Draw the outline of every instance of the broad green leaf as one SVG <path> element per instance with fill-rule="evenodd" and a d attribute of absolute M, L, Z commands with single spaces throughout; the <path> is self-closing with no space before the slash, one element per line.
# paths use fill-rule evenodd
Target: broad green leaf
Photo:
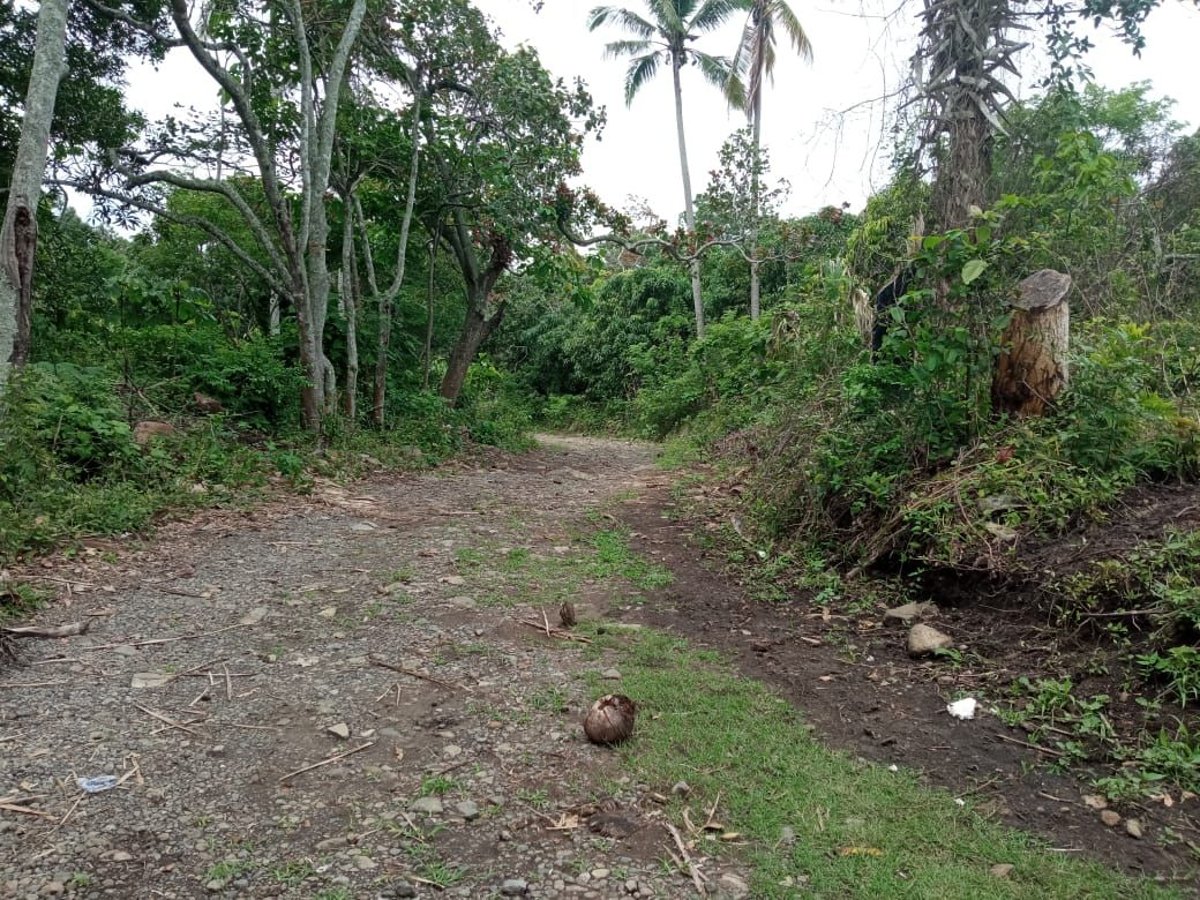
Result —
<path fill-rule="evenodd" d="M 970 284 L 974 281 L 979 278 L 989 265 L 985 260 L 977 259 L 967 261 L 962 270 L 961 276 L 964 284 Z"/>

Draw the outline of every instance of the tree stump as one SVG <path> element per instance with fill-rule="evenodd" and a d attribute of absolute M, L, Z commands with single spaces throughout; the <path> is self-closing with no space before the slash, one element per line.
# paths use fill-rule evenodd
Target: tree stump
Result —
<path fill-rule="evenodd" d="M 1019 297 L 1013 303 L 1013 317 L 1002 338 L 1002 348 L 994 374 L 992 396 L 994 410 L 1022 416 L 1043 416 L 1068 383 L 1069 308 L 1066 298 L 1071 286 L 1071 276 L 1046 268 L 1021 281 Z"/>

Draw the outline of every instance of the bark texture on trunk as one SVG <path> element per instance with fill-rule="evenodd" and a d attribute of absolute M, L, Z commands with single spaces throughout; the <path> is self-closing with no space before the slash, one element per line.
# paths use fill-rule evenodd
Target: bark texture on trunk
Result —
<path fill-rule="evenodd" d="M 672 68 L 678 143 L 685 200 L 685 220 L 688 230 L 694 233 L 695 227 L 694 204 L 686 144 L 682 100 L 682 93 L 680 73 L 683 60 L 679 54 L 672 54 Z M 705 327 L 700 264 L 699 260 L 691 260 L 690 268 L 691 281 L 695 319 L 698 339 L 703 337 Z"/>
<path fill-rule="evenodd" d="M 64 63 L 68 0 L 43 0 L 39 11 L 34 56 L 26 98 L 22 126 L 3 223 L 0 227 L 0 392 L 6 386 L 11 366 L 23 364 L 28 358 L 33 269 L 37 237 L 36 214 L 45 167 L 58 86 L 64 71 Z"/>
<path fill-rule="evenodd" d="M 754 94 L 752 114 L 753 120 L 753 148 L 751 196 L 751 223 L 748 238 L 748 254 L 750 258 L 750 314 L 752 320 L 756 320 L 761 316 L 760 283 L 760 263 L 757 257 L 758 249 L 760 198 L 761 186 L 760 181 L 759 166 L 761 150 L 761 118 L 762 102 L 761 89 Z M 759 10 L 756 6 L 755 15 L 759 15 Z"/>
<path fill-rule="evenodd" d="M 357 397 L 359 366 L 357 335 L 357 301 L 355 283 L 353 209 L 347 197 L 343 197 L 343 233 L 342 264 L 339 293 L 346 325 L 346 369 L 343 408 L 351 428 L 355 424 L 357 413 Z"/>
<path fill-rule="evenodd" d="M 1002 351 L 997 360 L 992 389 L 993 408 L 997 412 L 1005 412 L 1024 417 L 1044 415 L 1069 383 L 1068 353 L 1069 347 L 1069 307 L 1066 298 L 1071 286 L 1071 276 L 1051 270 L 1043 270 L 1022 281 L 1020 297 L 1013 303 L 1013 316 L 1002 340 Z"/>
<path fill-rule="evenodd" d="M 503 317 L 504 305 L 499 306 L 489 317 L 480 312 L 483 303 L 472 300 L 469 304 L 462 330 L 449 358 L 447 371 L 440 386 L 440 395 L 452 403 L 457 402 L 465 382 L 470 366 L 483 342 L 491 335 Z"/>

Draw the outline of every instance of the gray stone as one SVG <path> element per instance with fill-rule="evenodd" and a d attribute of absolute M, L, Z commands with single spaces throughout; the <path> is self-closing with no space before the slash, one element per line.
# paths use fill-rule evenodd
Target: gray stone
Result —
<path fill-rule="evenodd" d="M 251 608 L 239 621 L 240 625 L 253 625 L 257 624 L 265 619 L 269 612 L 268 607 L 262 606 Z"/>
<path fill-rule="evenodd" d="M 349 726 L 345 723 L 337 723 L 327 728 L 326 731 L 331 734 L 339 738 L 344 740 L 349 738 L 351 733 Z"/>
<path fill-rule="evenodd" d="M 480 811 L 478 806 L 474 801 L 466 800 L 458 803 L 455 807 L 456 811 L 467 821 L 473 821 L 479 817 Z"/>
<path fill-rule="evenodd" d="M 724 900 L 742 900 L 750 895 L 750 888 L 746 881 L 739 876 L 727 872 L 718 879 L 718 896 Z"/>
<path fill-rule="evenodd" d="M 908 635 L 907 649 L 909 656 L 916 658 L 928 656 L 941 649 L 947 649 L 953 646 L 953 638 L 927 625 L 918 624 L 913 626 Z"/>
<path fill-rule="evenodd" d="M 162 687 L 168 684 L 173 680 L 173 676 L 163 673 L 136 673 L 132 676 L 131 683 L 131 687 L 135 689 L 145 689 Z"/>
<path fill-rule="evenodd" d="M 404 880 L 400 880 L 389 886 L 388 895 L 393 898 L 413 898 L 417 896 L 416 888 L 410 883 Z"/>
<path fill-rule="evenodd" d="M 431 815 L 441 814 L 444 809 L 443 803 L 439 798 L 431 796 L 417 798 L 412 804 L 410 808 L 414 811 Z"/>
<path fill-rule="evenodd" d="M 504 896 L 524 896 L 528 894 L 529 888 L 527 881 L 520 879 L 507 879 L 500 885 L 500 893 Z"/>
<path fill-rule="evenodd" d="M 1143 830 L 1139 819 L 1133 818 L 1128 818 L 1125 823 L 1125 828 L 1128 835 L 1136 839 L 1143 838 Z"/>
<path fill-rule="evenodd" d="M 912 625 L 926 618 L 936 615 L 937 611 L 936 605 L 930 602 L 912 602 L 890 609 L 884 613 L 883 617 L 885 624 L 902 625 Z"/>
<path fill-rule="evenodd" d="M 367 856 L 359 856 L 354 857 L 354 864 L 357 869 L 365 871 L 376 869 L 377 865 L 374 860 Z"/>
<path fill-rule="evenodd" d="M 602 673 L 602 677 L 607 680 L 619 680 L 622 678 L 620 671 L 615 668 L 611 668 L 606 670 Z"/>
<path fill-rule="evenodd" d="M 795 844 L 796 838 L 796 834 L 794 828 L 790 826 L 783 826 L 780 830 L 779 845 L 789 847 Z"/>
<path fill-rule="evenodd" d="M 140 651 L 134 646 L 126 644 L 114 647 L 112 652 L 115 654 L 126 657 L 130 657 L 137 656 Z"/>
<path fill-rule="evenodd" d="M 672 794 L 679 797 L 687 797 L 691 792 L 691 788 L 686 781 L 680 780 L 673 785 L 671 789 Z"/>

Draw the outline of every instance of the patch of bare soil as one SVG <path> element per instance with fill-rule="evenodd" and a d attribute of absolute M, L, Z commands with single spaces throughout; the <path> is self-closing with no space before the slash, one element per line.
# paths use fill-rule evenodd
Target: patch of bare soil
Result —
<path fill-rule="evenodd" d="M 587 679 L 612 663 L 520 623 L 535 611 L 502 605 L 484 591 L 490 577 L 516 549 L 532 560 L 566 552 L 585 512 L 607 500 L 660 482 L 650 446 L 614 441 L 555 437 L 519 458 L 499 454 L 421 474 L 377 478 L 345 487 L 320 482 L 311 496 L 278 500 L 248 512 L 217 511 L 165 525 L 149 542 L 96 542 L 80 557 L 51 559 L 22 574 L 59 591 L 34 625 L 89 622 L 87 634 L 51 640 L 22 640 L 24 663 L 0 670 L 0 897 L 299 897 L 325 900 L 408 896 L 679 897 L 690 882 L 660 866 L 668 840 L 650 788 L 623 778 L 614 754 L 586 743 L 579 723 L 590 696 Z"/>
<path fill-rule="evenodd" d="M 858 756 L 919 771 L 927 781 L 973 803 L 981 812 L 1044 837 L 1059 852 L 1092 856 L 1108 864 L 1185 885 L 1200 884 L 1200 801 L 1127 803 L 1105 811 L 1112 826 L 1083 798 L 1098 793 L 1081 778 L 1054 772 L 1055 752 L 1033 747 L 1022 730 L 1010 728 L 984 708 L 976 719 L 962 722 L 947 714 L 947 702 L 1020 677 L 1060 677 L 1063 672 L 1082 673 L 1096 646 L 1081 635 L 1064 637 L 1026 597 L 976 581 L 932 586 L 940 610 L 931 623 L 987 662 L 986 669 L 910 659 L 906 650 L 906 628 L 883 624 L 880 608 L 848 616 L 815 605 L 807 595 L 780 602 L 757 601 L 726 567 L 723 551 L 706 549 L 692 536 L 703 533 L 705 522 L 688 504 L 677 503 L 667 490 L 659 489 L 623 508 L 622 518 L 634 532 L 633 547 L 673 571 L 675 583 L 651 597 L 638 619 L 729 655 L 744 673 L 768 683 L 802 710 L 828 743 Z M 1085 546 L 1128 547 L 1174 523 L 1196 525 L 1194 497 L 1172 496 L 1168 504 L 1140 494 L 1129 499 L 1130 509 L 1101 539 L 1098 532 L 1038 550 L 1040 563 L 1065 572 Z"/>

